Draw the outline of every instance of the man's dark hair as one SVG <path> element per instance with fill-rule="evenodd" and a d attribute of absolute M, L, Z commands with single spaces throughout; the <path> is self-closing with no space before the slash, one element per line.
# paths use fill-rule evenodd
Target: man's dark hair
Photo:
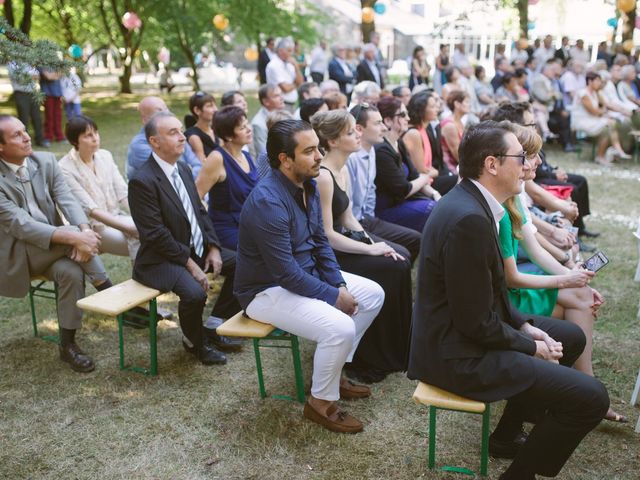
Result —
<path fill-rule="evenodd" d="M 160 119 L 170 117 L 176 118 L 174 114 L 170 112 L 166 111 L 161 111 L 154 114 L 147 122 L 144 127 L 145 137 L 148 143 L 150 138 L 157 135 L 157 124 Z"/>
<path fill-rule="evenodd" d="M 591 83 L 593 80 L 598 79 L 602 79 L 602 78 L 599 73 L 592 71 L 588 72 L 587 72 L 585 76 L 585 80 L 587 85 Z"/>
<path fill-rule="evenodd" d="M 482 173 L 485 159 L 489 156 L 497 156 L 507 154 L 508 147 L 504 139 L 505 135 L 511 131 L 494 121 L 489 120 L 470 126 L 466 131 L 462 139 L 458 149 L 459 159 L 459 174 L 461 178 L 478 179 Z"/>
<path fill-rule="evenodd" d="M 221 98 L 220 105 L 223 106 L 233 105 L 235 95 L 237 94 L 243 96 L 244 98 L 244 94 L 238 90 L 233 90 L 223 93 L 223 94 Z"/>
<path fill-rule="evenodd" d="M 404 86 L 400 85 L 402 86 L 395 87 L 391 92 L 393 96 L 398 98 L 402 97 L 402 92 L 403 88 L 409 88 Z"/>
<path fill-rule="evenodd" d="M 216 135 L 226 141 L 231 140 L 234 136 L 234 130 L 246 116 L 244 110 L 239 107 L 232 105 L 228 106 L 225 106 L 216 112 L 213 118 L 213 129 Z"/>
<path fill-rule="evenodd" d="M 304 82 L 299 86 L 297 90 L 300 101 L 302 101 L 304 97 L 308 94 L 311 89 L 318 86 L 318 84 L 314 82 Z"/>
<path fill-rule="evenodd" d="M 300 105 L 300 117 L 304 122 L 309 122 L 311 117 L 323 106 L 321 105 L 326 105 L 325 98 L 310 98 L 302 101 Z"/>
<path fill-rule="evenodd" d="M 258 94 L 258 98 L 262 106 L 263 102 L 271 93 L 277 86 L 272 84 L 264 84 L 259 87 Z"/>
<path fill-rule="evenodd" d="M 7 114 L 0 114 L 0 125 L 10 119 L 14 118 L 16 118 L 12 116 Z M 4 132 L 0 127 L 0 143 L 5 144 L 4 133 Z"/>
<path fill-rule="evenodd" d="M 407 108 L 409 119 L 409 124 L 416 126 L 422 125 L 423 121 L 424 113 L 429 100 L 433 95 L 430 93 L 425 91 L 421 91 L 412 96 L 407 106 Z"/>
<path fill-rule="evenodd" d="M 266 149 L 270 165 L 272 169 L 278 169 L 280 165 L 280 161 L 278 157 L 280 153 L 284 153 L 289 157 L 295 159 L 295 150 L 298 144 L 295 137 L 297 133 L 304 131 L 312 130 L 311 124 L 302 120 L 283 120 L 274 124 L 268 132 Z"/>
<path fill-rule="evenodd" d="M 97 132 L 98 130 L 97 124 L 89 117 L 82 115 L 78 115 L 68 121 L 65 127 L 65 136 L 69 143 L 77 149 L 78 147 L 79 136 L 84 133 L 89 129 L 92 129 Z"/>
<path fill-rule="evenodd" d="M 351 115 L 355 118 L 356 124 L 360 125 L 364 128 L 366 128 L 369 117 L 369 112 L 378 112 L 377 107 L 364 103 L 366 104 L 359 104 L 353 107 L 350 111 Z"/>
<path fill-rule="evenodd" d="M 509 72 L 508 72 L 504 74 L 501 80 L 501 84 L 506 87 L 509 83 L 511 80 L 515 78 L 515 76 L 513 73 Z"/>
<path fill-rule="evenodd" d="M 485 71 L 485 69 L 483 66 L 479 65 L 477 65 L 474 70 L 474 75 L 477 79 L 481 73 Z"/>
<path fill-rule="evenodd" d="M 522 68 L 517 68 L 514 73 L 514 76 L 517 78 L 521 78 L 524 76 L 528 75 L 526 69 Z"/>
<path fill-rule="evenodd" d="M 506 120 L 520 125 L 524 125 L 524 111 L 531 111 L 531 104 L 528 102 L 506 102 L 499 105 L 497 109 L 493 112 L 492 120 L 498 122 Z"/>

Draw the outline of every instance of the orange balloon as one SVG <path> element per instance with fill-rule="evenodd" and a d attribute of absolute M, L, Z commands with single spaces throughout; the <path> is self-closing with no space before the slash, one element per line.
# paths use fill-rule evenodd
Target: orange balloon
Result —
<path fill-rule="evenodd" d="M 213 17 L 212 23 L 218 30 L 222 30 L 226 29 L 229 24 L 229 20 L 222 14 L 218 14 Z"/>
<path fill-rule="evenodd" d="M 617 0 L 617 8 L 621 11 L 627 13 L 635 9 L 636 5 L 636 1 L 634 0 Z"/>
<path fill-rule="evenodd" d="M 625 51 L 630 52 L 632 51 L 635 45 L 634 46 L 634 42 L 632 39 L 628 39 L 623 42 L 622 45 Z"/>
<path fill-rule="evenodd" d="M 374 20 L 375 13 L 372 7 L 364 7 L 362 10 L 362 22 L 365 23 L 372 23 Z"/>
<path fill-rule="evenodd" d="M 254 48 L 250 47 L 251 48 L 247 48 L 244 52 L 244 56 L 247 61 L 251 61 L 252 62 L 258 60 L 259 55 L 258 51 Z"/>

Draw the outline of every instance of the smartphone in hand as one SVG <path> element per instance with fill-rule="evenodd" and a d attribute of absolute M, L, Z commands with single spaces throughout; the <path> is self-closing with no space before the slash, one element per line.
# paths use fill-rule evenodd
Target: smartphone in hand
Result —
<path fill-rule="evenodd" d="M 609 259 L 606 256 L 602 251 L 598 251 L 598 252 L 584 262 L 584 268 L 591 271 L 596 272 L 602 268 L 609 263 Z"/>

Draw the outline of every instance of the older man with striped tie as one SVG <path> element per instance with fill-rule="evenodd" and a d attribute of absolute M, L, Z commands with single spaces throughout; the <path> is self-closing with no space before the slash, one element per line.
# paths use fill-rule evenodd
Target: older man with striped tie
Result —
<path fill-rule="evenodd" d="M 129 199 L 131 214 L 139 232 L 141 246 L 134 264 L 133 278 L 148 286 L 164 291 L 173 291 L 180 299 L 178 308 L 184 348 L 206 365 L 226 363 L 226 357 L 220 350 L 232 351 L 241 348 L 238 341 L 216 336 L 214 328 L 203 330 L 202 315 L 207 300 L 208 282 L 205 272 L 211 268 L 215 277 L 221 273 L 226 277 L 210 319 L 227 318 L 241 310 L 232 292 L 235 264 L 235 252 L 221 248 L 214 228 L 198 196 L 195 185 L 188 167 L 177 161 L 184 151 L 185 143 L 181 122 L 170 112 L 158 112 L 145 125 L 145 135 L 152 149 L 150 158 L 129 181 Z M 208 336 L 205 342 L 205 332 Z"/>

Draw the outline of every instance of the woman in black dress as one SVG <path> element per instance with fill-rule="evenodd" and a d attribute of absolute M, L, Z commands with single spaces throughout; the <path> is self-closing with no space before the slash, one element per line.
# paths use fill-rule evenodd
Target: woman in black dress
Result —
<path fill-rule="evenodd" d="M 185 131 L 185 135 L 194 152 L 202 164 L 210 153 L 216 148 L 218 143 L 212 127 L 212 121 L 217 108 L 214 97 L 206 92 L 199 91 L 190 97 L 189 102 L 189 108 L 196 121 L 195 125 L 191 126 Z"/>
<path fill-rule="evenodd" d="M 347 374 L 358 380 L 368 383 L 383 380 L 388 373 L 405 370 L 409 343 L 412 307 L 411 288 L 411 268 L 409 252 L 403 247 L 366 232 L 353 215 L 350 200 L 346 192 L 350 191 L 348 171 L 345 166 L 348 156 L 360 149 L 360 135 L 355 129 L 355 119 L 345 110 L 316 113 L 310 120 L 320 139 L 320 145 L 326 152 L 318 179 L 318 185 L 326 234 L 341 267 L 345 271 L 362 276 L 378 282 L 385 291 L 385 300 L 382 310 L 365 334 L 359 345 L 351 364 L 346 366 Z"/>

